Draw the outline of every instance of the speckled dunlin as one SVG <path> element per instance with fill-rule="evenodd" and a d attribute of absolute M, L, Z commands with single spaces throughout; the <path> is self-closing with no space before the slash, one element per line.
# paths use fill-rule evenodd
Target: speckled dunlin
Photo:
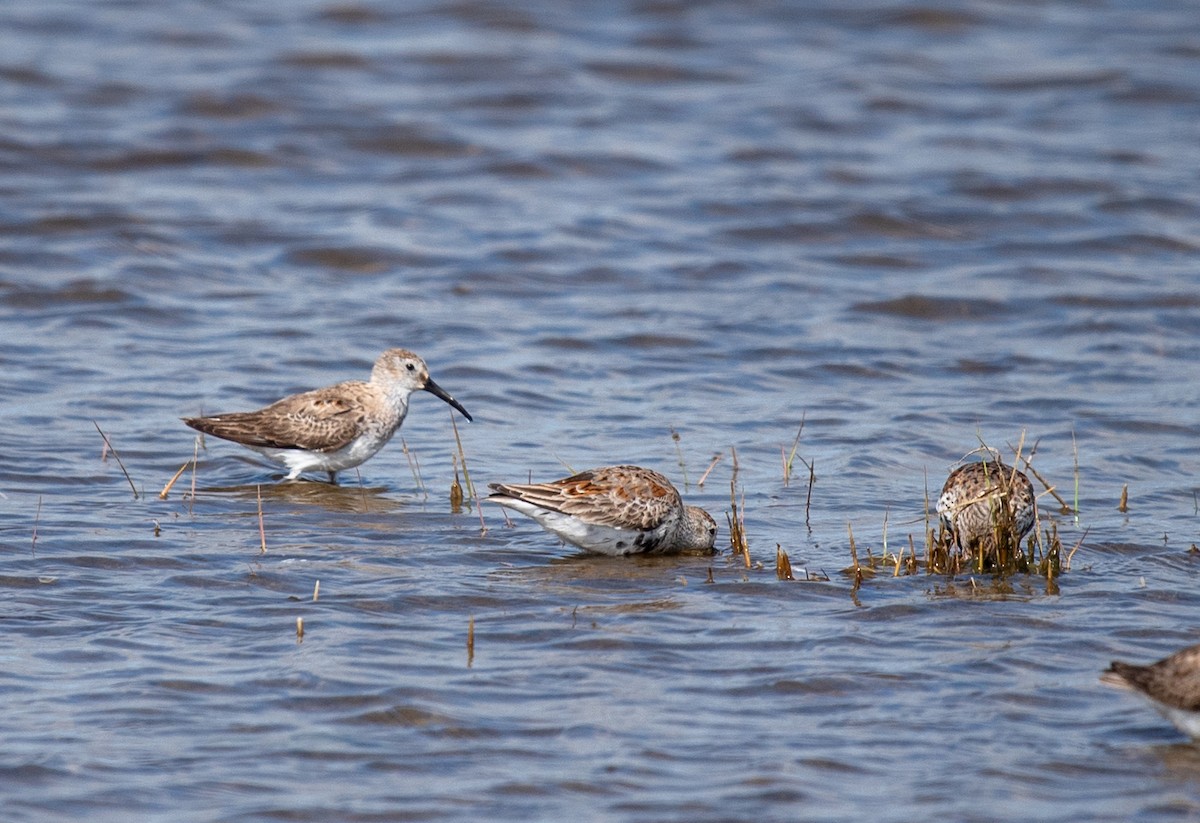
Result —
<path fill-rule="evenodd" d="M 526 485 L 494 483 L 489 486 L 494 492 L 487 499 L 527 515 L 563 540 L 587 551 L 606 555 L 665 554 L 684 551 L 709 552 L 713 550 L 717 526 L 712 517 L 700 507 L 685 506 L 678 492 L 663 474 L 640 467 L 624 465 L 595 468 L 552 482 Z"/>
<path fill-rule="evenodd" d="M 337 472 L 358 466 L 379 451 L 392 437 L 406 416 L 410 394 L 419 390 L 429 391 L 459 411 L 468 420 L 473 419 L 463 406 L 431 379 L 425 362 L 413 352 L 398 348 L 385 351 L 375 362 L 369 382 L 353 380 L 283 398 L 260 410 L 183 419 L 193 429 L 246 446 L 289 469 L 288 480 L 295 479 L 304 471 L 325 471 L 335 483 Z"/>
<path fill-rule="evenodd" d="M 969 553 L 978 546 L 984 551 L 994 547 L 997 526 L 1010 529 L 1016 547 L 1033 526 L 1036 516 L 1036 503 L 1033 486 L 1024 474 L 998 461 L 971 462 L 954 470 L 946 481 L 936 505 L 937 512 L 960 549 Z M 1007 502 L 1007 513 L 1002 507 Z"/>

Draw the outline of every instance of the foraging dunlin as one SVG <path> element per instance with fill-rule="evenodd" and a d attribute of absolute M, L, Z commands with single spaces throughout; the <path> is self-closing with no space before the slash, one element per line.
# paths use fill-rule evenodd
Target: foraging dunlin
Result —
<path fill-rule="evenodd" d="M 684 505 L 678 492 L 667 478 L 657 472 L 636 466 L 608 466 L 589 470 L 552 482 L 526 485 L 494 483 L 488 486 L 495 491 L 487 499 L 525 514 L 565 541 L 590 552 L 617 556 L 645 553 L 666 554 L 687 551 L 713 551 L 717 526 L 712 517 L 700 507 Z"/>
<path fill-rule="evenodd" d="M 353 380 L 286 397 L 258 411 L 183 419 L 187 425 L 202 432 L 246 446 L 289 469 L 288 480 L 296 479 L 304 471 L 326 471 L 331 482 L 336 482 L 336 472 L 355 467 L 370 458 L 390 440 L 407 415 L 409 396 L 418 389 L 430 392 L 455 408 L 468 420 L 473 419 L 463 406 L 431 379 L 425 362 L 413 352 L 398 348 L 385 351 L 375 362 L 369 382 Z"/>
<path fill-rule="evenodd" d="M 1132 691 L 1146 698 L 1159 712 L 1182 732 L 1193 738 L 1200 738 L 1200 645 L 1193 645 L 1152 664 L 1144 666 L 1114 661 L 1100 677 L 1101 682 Z"/>
<path fill-rule="evenodd" d="M 1012 547 L 1016 548 L 1033 526 L 1036 516 L 1036 503 L 1032 484 L 1023 473 L 996 460 L 968 463 L 951 472 L 943 487 L 935 508 L 961 551 L 969 553 L 977 546 L 985 551 L 995 550 L 997 530 L 1012 537 Z"/>

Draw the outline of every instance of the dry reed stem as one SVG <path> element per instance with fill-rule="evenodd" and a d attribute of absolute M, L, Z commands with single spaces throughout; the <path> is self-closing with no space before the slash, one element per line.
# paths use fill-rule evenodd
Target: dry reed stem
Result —
<path fill-rule="evenodd" d="M 1125 513 L 1128 511 L 1128 484 L 1123 484 L 1122 490 L 1118 507 L 1118 511 Z"/>
<path fill-rule="evenodd" d="M 740 520 L 739 531 L 740 532 L 746 569 L 751 567 L 751 558 L 749 552 L 748 541 L 746 537 L 745 524 L 744 520 L 745 514 L 745 498 L 743 489 L 741 496 L 741 505 L 739 515 Z"/>
<path fill-rule="evenodd" d="M 314 587 L 313 594 L 312 598 L 313 602 L 317 602 L 319 598 L 320 582 L 318 578 L 315 582 Z"/>
<path fill-rule="evenodd" d="M 461 512 L 461 508 L 463 501 L 463 490 L 459 481 L 458 468 L 458 456 L 452 453 L 452 460 L 454 479 L 450 488 L 449 499 L 451 512 L 457 514 Z"/>
<path fill-rule="evenodd" d="M 303 617 L 296 617 L 296 628 L 297 642 L 302 642 L 305 633 L 304 626 L 304 621 Z"/>
<path fill-rule="evenodd" d="M 488 530 L 484 519 L 478 491 L 471 479 L 463 445 L 453 414 L 451 412 L 451 420 L 458 451 L 458 456 L 463 472 L 463 476 L 467 489 L 467 493 L 474 501 L 480 524 L 480 536 L 486 535 Z M 453 504 L 453 491 L 452 493 L 452 506 Z"/>
<path fill-rule="evenodd" d="M 192 464 L 191 484 L 189 502 L 189 513 L 194 513 L 194 505 L 196 494 L 196 482 L 198 459 L 198 453 L 202 435 L 198 435 L 194 440 L 194 454 Z"/>
<path fill-rule="evenodd" d="M 93 421 L 94 426 L 103 439 L 107 450 L 111 451 L 119 466 L 133 493 L 135 500 L 141 498 L 117 451 L 112 445 L 108 437 L 101 429 L 96 421 Z"/>
<path fill-rule="evenodd" d="M 186 461 L 177 471 L 160 492 L 158 496 L 161 500 L 166 500 L 172 488 L 187 468 L 191 461 Z"/>
<path fill-rule="evenodd" d="M 848 523 L 849 544 L 852 561 L 852 569 L 854 581 L 852 587 L 852 593 L 856 593 L 861 586 L 864 576 L 862 568 L 860 565 L 852 529 L 852 524 Z"/>
<path fill-rule="evenodd" d="M 417 488 L 428 498 L 428 492 L 425 487 L 421 476 L 419 462 L 414 452 L 411 451 L 402 436 L 401 441 L 402 450 L 408 461 Z"/>
<path fill-rule="evenodd" d="M 260 554 L 265 554 L 267 550 L 266 545 L 261 493 L 261 484 L 256 486 L 257 498 L 257 505 L 258 523 L 260 535 Z"/>
<path fill-rule="evenodd" d="M 469 617 L 467 637 L 467 667 L 471 668 L 473 664 L 474 653 L 475 649 L 475 623 L 473 615 Z"/>
<path fill-rule="evenodd" d="M 744 516 L 744 492 L 742 498 L 742 505 L 739 511 L 735 482 L 732 478 L 730 483 L 731 503 L 731 515 L 726 515 L 729 523 L 731 547 L 735 554 L 739 553 L 743 556 L 746 568 L 750 568 L 751 564 L 748 546 L 745 535 Z"/>
<path fill-rule="evenodd" d="M 698 488 L 702 489 L 707 478 L 717 464 L 723 457 L 723 452 L 718 452 L 713 458 L 708 467 L 698 481 Z"/>
<path fill-rule="evenodd" d="M 888 524 L 890 509 L 886 507 L 883 519 L 882 532 L 882 537 L 881 537 L 883 557 L 886 558 L 888 554 L 888 543 L 887 538 L 888 528 Z"/>
<path fill-rule="evenodd" d="M 1077 517 L 1079 513 L 1079 471 L 1078 448 L 1074 428 L 1072 424 L 1073 469 L 1074 481 L 1074 503 L 1073 512 Z"/>
<path fill-rule="evenodd" d="M 788 555 L 777 542 L 776 572 L 778 580 L 794 580 L 793 572 Z"/>
<path fill-rule="evenodd" d="M 1049 484 L 1033 466 L 1030 458 L 1021 457 L 1026 469 L 1045 487 L 1045 493 L 1051 494 L 1058 503 L 1062 514 L 1068 514 L 1072 513 L 1071 507 L 1057 492 L 1055 487 Z"/>
<path fill-rule="evenodd" d="M 461 464 L 468 494 L 477 499 L 467 464 L 465 453 L 453 413 L 450 409 L 452 426 L 458 450 L 459 460 Z"/>
<path fill-rule="evenodd" d="M 895 555 L 895 564 L 893 577 L 897 577 L 900 576 L 900 571 L 903 564 L 905 553 L 905 549 L 903 545 L 898 555 Z"/>
<path fill-rule="evenodd" d="M 805 463 L 809 470 L 809 476 L 806 495 L 805 512 L 805 521 L 806 525 L 811 531 L 810 513 L 813 489 L 815 482 L 815 459 L 810 463 L 805 461 L 801 457 L 801 462 Z"/>
<path fill-rule="evenodd" d="M 1091 527 L 1085 529 L 1076 543 L 1069 552 L 1063 564 L 1063 569 L 1068 572 L 1070 569 L 1073 557 L 1076 552 L 1080 547 L 1083 541 L 1086 537 Z"/>

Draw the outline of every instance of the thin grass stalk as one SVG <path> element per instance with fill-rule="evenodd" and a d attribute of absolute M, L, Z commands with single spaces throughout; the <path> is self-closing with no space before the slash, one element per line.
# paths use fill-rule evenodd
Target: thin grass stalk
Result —
<path fill-rule="evenodd" d="M 472 668 L 475 649 L 475 622 L 472 614 L 469 618 L 467 636 L 467 667 Z"/>
<path fill-rule="evenodd" d="M 809 469 L 809 477 L 806 497 L 805 512 L 805 521 L 806 525 L 811 531 L 810 517 L 810 513 L 813 489 L 815 482 L 815 459 L 810 463 L 806 464 Z"/>
<path fill-rule="evenodd" d="M 257 498 L 257 504 L 258 524 L 260 536 L 260 554 L 265 554 L 267 550 L 265 538 L 265 531 L 261 493 L 261 484 L 256 486 Z"/>
<path fill-rule="evenodd" d="M 192 462 L 192 466 L 189 503 L 189 514 L 194 514 L 194 506 L 196 495 L 197 469 L 198 465 L 198 454 L 202 436 L 198 434 L 194 440 L 194 453 Z"/>
<path fill-rule="evenodd" d="M 1073 510 L 1077 521 L 1079 512 L 1079 490 L 1080 482 L 1079 467 L 1078 450 L 1074 428 L 1072 425 L 1072 437 L 1073 457 L 1074 471 L 1073 469 L 1074 481 L 1074 506 Z"/>
<path fill-rule="evenodd" d="M 428 498 L 428 493 L 423 482 L 420 471 L 419 461 L 414 452 L 411 451 L 402 436 L 401 441 L 402 450 L 408 461 L 417 489 L 423 493 L 426 499 Z"/>
<path fill-rule="evenodd" d="M 457 426 L 451 410 L 451 418 L 452 426 L 458 450 L 459 458 L 462 468 L 468 494 L 477 499 L 467 464 L 465 453 Z"/>
<path fill-rule="evenodd" d="M 36 544 L 38 537 L 38 528 L 40 521 L 40 513 L 42 509 L 43 496 L 39 494 L 35 516 L 35 520 L 33 526 L 31 548 L 31 556 L 34 556 L 36 551 Z"/>
<path fill-rule="evenodd" d="M 792 468 L 804 426 L 806 417 L 806 412 L 802 414 L 802 419 L 792 445 L 790 453 L 783 461 L 784 481 L 785 487 L 789 485 Z M 781 456 L 783 450 L 781 446 Z"/>
<path fill-rule="evenodd" d="M 128 472 L 125 468 L 117 450 L 112 445 L 106 434 L 102 431 L 97 422 L 93 420 L 94 426 L 103 439 L 107 450 L 111 451 L 119 466 L 125 478 L 129 484 L 135 500 L 140 499 L 140 496 Z"/>
<path fill-rule="evenodd" d="M 678 462 L 685 491 L 690 490 L 690 484 L 689 484 L 685 461 L 681 446 L 681 437 L 677 431 L 673 428 L 669 428 L 670 434 L 675 446 Z"/>
<path fill-rule="evenodd" d="M 711 472 L 723 457 L 723 452 L 718 452 L 713 458 L 707 468 L 698 481 L 698 488 L 702 489 L 706 480 Z"/>

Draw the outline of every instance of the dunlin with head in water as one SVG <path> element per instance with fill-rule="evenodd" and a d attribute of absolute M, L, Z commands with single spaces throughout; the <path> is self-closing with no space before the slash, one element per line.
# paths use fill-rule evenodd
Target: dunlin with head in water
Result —
<path fill-rule="evenodd" d="M 704 509 L 684 504 L 678 492 L 665 476 L 649 469 L 627 465 L 596 468 L 555 481 L 537 484 L 489 484 L 493 492 L 487 499 L 525 514 L 565 541 L 589 552 L 617 556 L 637 554 L 666 554 L 682 552 L 712 552 L 718 525 Z"/>
<path fill-rule="evenodd" d="M 1193 738 L 1200 738 L 1200 645 L 1193 645 L 1152 664 L 1144 666 L 1114 661 L 1099 679 L 1104 683 L 1134 692 L 1144 697 L 1166 718 L 1182 732 Z"/>
<path fill-rule="evenodd" d="M 952 538 L 965 555 L 970 556 L 977 550 L 986 552 L 995 551 L 998 536 L 1009 541 L 1011 548 L 1016 549 L 1036 520 L 1036 504 L 1033 486 L 1023 473 L 998 461 L 998 460 L 968 463 L 954 470 L 946 480 L 936 505 L 936 509 Z"/>
<path fill-rule="evenodd" d="M 392 437 L 407 416 L 409 395 L 418 390 L 428 391 L 458 410 L 468 420 L 473 419 L 463 406 L 431 379 L 425 362 L 411 351 L 396 348 L 385 351 L 375 362 L 369 382 L 353 380 L 283 398 L 260 410 L 183 419 L 188 426 L 207 434 L 241 444 L 288 468 L 290 481 L 306 471 L 327 471 L 331 483 L 336 481 L 336 473 L 359 465 L 379 451 Z"/>

